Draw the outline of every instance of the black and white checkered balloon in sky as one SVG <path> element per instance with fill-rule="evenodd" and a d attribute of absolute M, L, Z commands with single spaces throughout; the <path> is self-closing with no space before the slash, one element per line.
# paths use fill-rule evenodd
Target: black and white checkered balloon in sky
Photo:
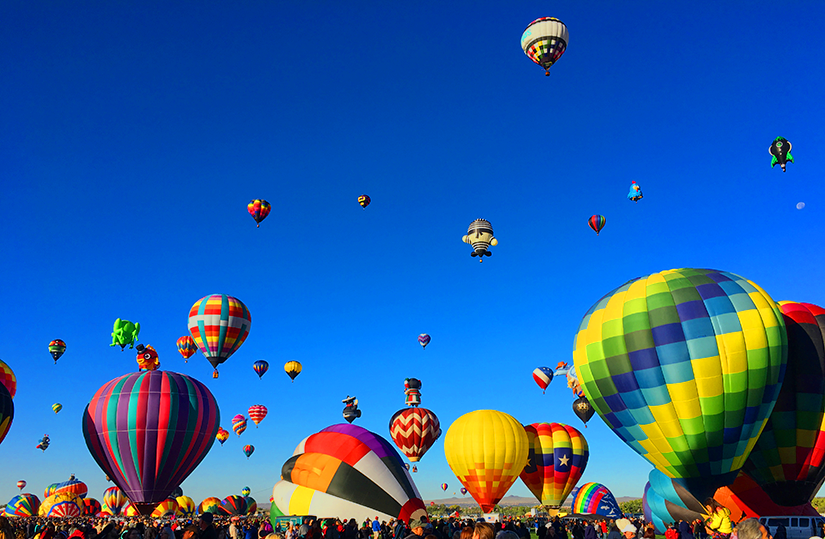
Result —
<path fill-rule="evenodd" d="M 497 246 L 497 240 L 493 235 L 492 225 L 489 221 L 482 219 L 475 219 L 469 226 L 467 234 L 461 239 L 465 243 L 471 244 L 473 248 L 472 257 L 478 256 L 481 263 L 484 256 L 492 256 L 488 250 L 489 246 Z"/>

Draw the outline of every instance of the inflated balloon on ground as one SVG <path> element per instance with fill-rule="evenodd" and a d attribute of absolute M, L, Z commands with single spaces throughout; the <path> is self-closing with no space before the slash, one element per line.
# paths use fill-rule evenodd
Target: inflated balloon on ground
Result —
<path fill-rule="evenodd" d="M 679 479 L 697 498 L 704 499 L 734 480 L 766 422 L 781 387 L 787 355 L 787 340 L 781 312 L 769 295 L 753 283 L 732 273 L 706 269 L 676 269 L 633 279 L 600 299 L 584 316 L 575 339 L 574 362 L 584 392 L 599 415 L 624 442 L 667 475 Z"/>
<path fill-rule="evenodd" d="M 571 492 L 572 501 L 571 506 L 572 513 L 577 514 L 595 514 L 614 519 L 620 518 L 623 514 L 614 496 L 607 487 L 599 483 L 589 482 L 578 487 Z"/>
<path fill-rule="evenodd" d="M 560 423 L 534 423 L 524 427 L 528 440 L 528 460 L 519 476 L 541 504 L 549 509 L 551 516 L 557 513 L 562 504 L 574 488 L 584 472 L 589 458 L 589 447 L 583 435 L 576 428 Z"/>

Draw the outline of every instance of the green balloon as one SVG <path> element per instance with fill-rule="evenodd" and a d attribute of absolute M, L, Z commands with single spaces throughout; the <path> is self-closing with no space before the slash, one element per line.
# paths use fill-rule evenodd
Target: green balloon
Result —
<path fill-rule="evenodd" d="M 137 341 L 140 329 L 140 323 L 133 323 L 127 320 L 122 320 L 119 318 L 114 322 L 113 332 L 111 333 L 112 339 L 110 346 L 120 345 L 122 350 L 128 345 L 132 349 Z"/>

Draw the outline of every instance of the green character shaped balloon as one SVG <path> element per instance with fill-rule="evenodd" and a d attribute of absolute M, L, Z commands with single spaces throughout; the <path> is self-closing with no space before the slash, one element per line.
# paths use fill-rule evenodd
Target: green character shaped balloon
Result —
<path fill-rule="evenodd" d="M 112 335 L 112 342 L 110 346 L 120 345 L 122 350 L 128 345 L 131 350 L 138 339 L 140 328 L 140 323 L 133 323 L 127 320 L 121 320 L 119 317 L 114 324 Z"/>

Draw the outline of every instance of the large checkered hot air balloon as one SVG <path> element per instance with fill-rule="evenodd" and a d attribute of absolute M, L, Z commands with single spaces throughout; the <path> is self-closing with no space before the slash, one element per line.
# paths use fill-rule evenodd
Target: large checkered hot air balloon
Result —
<path fill-rule="evenodd" d="M 784 377 L 787 354 L 787 339 L 782 315 L 776 303 L 757 285 L 732 273 L 706 269 L 676 269 L 634 279 L 607 294 L 584 315 L 575 340 L 574 361 L 584 392 L 595 410 L 622 440 L 669 477 L 675 478 L 701 501 L 712 495 L 717 488 L 733 482 L 772 411 Z"/>
<path fill-rule="evenodd" d="M 546 506 L 555 514 L 576 485 L 584 472 L 589 456 L 588 444 L 582 434 L 573 427 L 558 423 L 535 423 L 524 427 L 528 437 L 529 450 L 527 463 L 519 476 L 541 504 Z"/>
<path fill-rule="evenodd" d="M 275 484 L 273 491 L 274 506 L 289 514 L 310 515 L 346 515 L 359 521 L 378 517 L 383 520 L 400 519 L 406 522 L 427 516 L 426 508 L 401 458 L 389 442 L 376 434 L 351 424 L 341 424 L 328 427 L 304 439 L 295 450 L 293 456 L 284 463 L 281 472 L 282 480 Z"/>
<path fill-rule="evenodd" d="M 774 502 L 782 506 L 795 506 L 809 503 L 825 481 L 825 309 L 809 303 L 779 302 L 788 338 L 788 357 L 785 378 L 774 408 L 743 469 L 767 494 Z"/>
<path fill-rule="evenodd" d="M 565 24 L 558 19 L 551 17 L 544 17 L 535 20 L 528 25 L 521 37 L 521 46 L 526 55 L 535 63 L 545 69 L 545 74 L 549 77 L 549 68 L 565 53 L 569 40 L 569 33 Z"/>
<path fill-rule="evenodd" d="M 182 374 L 166 371 L 155 370 L 128 374 L 112 380 L 101 387 L 92 398 L 84 413 L 82 426 L 86 443 L 92 456 L 101 468 L 128 497 L 141 514 L 147 514 L 170 495 L 199 464 L 214 443 L 219 426 L 220 414 L 216 400 L 206 386 L 194 379 Z"/>
<path fill-rule="evenodd" d="M 200 299 L 192 307 L 189 314 L 188 327 L 192 337 L 198 347 L 213 367 L 217 374 L 217 366 L 227 360 L 243 343 L 248 336 L 251 325 L 251 316 L 246 306 L 239 299 L 223 294 L 214 294 Z"/>
<path fill-rule="evenodd" d="M 518 477 L 528 460 L 529 439 L 524 427 L 513 417 L 505 413 L 492 410 L 479 410 L 462 415 L 450 426 L 445 437 L 444 446 L 445 454 L 450 468 L 462 484 L 470 493 L 485 513 L 490 512 L 507 492 Z"/>

